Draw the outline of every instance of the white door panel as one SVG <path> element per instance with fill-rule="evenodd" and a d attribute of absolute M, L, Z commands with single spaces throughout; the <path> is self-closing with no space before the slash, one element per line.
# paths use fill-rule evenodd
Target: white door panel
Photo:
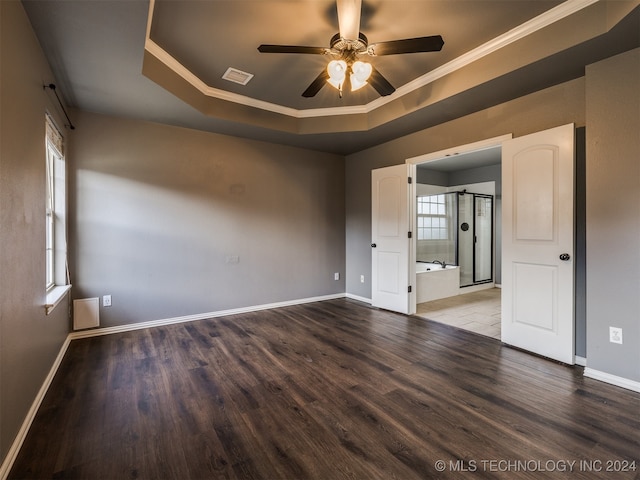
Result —
<path fill-rule="evenodd" d="M 574 172 L 574 125 L 570 124 L 534 134 L 509 140 L 503 143 L 503 217 L 502 342 L 570 364 L 574 364 L 574 268 L 573 261 L 574 239 Z M 563 254 L 569 255 L 568 261 L 560 259 Z"/>
<path fill-rule="evenodd" d="M 557 322 L 557 313 L 553 307 L 557 302 L 556 292 L 557 282 L 557 268 L 553 266 L 534 264 L 526 264 L 514 262 L 513 266 L 514 310 L 513 321 L 522 324 L 551 332 L 555 331 L 555 326 Z M 529 293 L 538 290 L 539 294 L 534 296 Z"/>
<path fill-rule="evenodd" d="M 533 147 L 517 153 L 513 158 L 513 181 L 515 208 L 514 207 L 515 236 L 517 241 L 553 241 L 556 228 L 557 213 L 554 207 L 557 201 L 557 172 L 558 152 L 556 148 L 546 146 Z"/>

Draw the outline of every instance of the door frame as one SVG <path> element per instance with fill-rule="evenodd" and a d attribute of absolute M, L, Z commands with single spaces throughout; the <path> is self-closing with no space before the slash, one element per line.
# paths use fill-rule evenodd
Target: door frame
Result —
<path fill-rule="evenodd" d="M 503 141 L 510 140 L 514 137 L 511 133 L 471 143 L 413 157 L 406 159 L 405 163 L 410 166 L 410 177 L 415 180 L 410 184 L 410 198 L 412 199 L 409 210 L 411 231 L 416 233 L 416 207 L 415 203 L 417 183 L 416 180 L 417 165 L 425 164 L 437 160 L 441 160 L 449 157 L 453 158 L 457 155 L 502 146 Z M 417 235 L 413 234 L 409 251 L 409 275 L 411 285 L 416 285 L 416 265 L 415 265 L 417 241 Z M 417 288 L 413 288 L 410 295 L 409 308 L 409 314 L 416 314 L 416 292 Z"/>

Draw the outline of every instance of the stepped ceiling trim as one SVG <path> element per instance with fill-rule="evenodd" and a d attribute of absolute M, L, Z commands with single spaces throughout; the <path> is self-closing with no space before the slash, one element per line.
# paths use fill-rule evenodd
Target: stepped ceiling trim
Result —
<path fill-rule="evenodd" d="M 298 109 L 264 101 L 209 86 L 151 39 L 150 35 L 155 4 L 155 0 L 150 0 L 144 50 L 151 55 L 187 82 L 204 96 L 221 100 L 299 119 L 368 114 L 383 106 L 388 104 L 472 63 L 576 13 L 598 2 L 598 0 L 569 0 L 501 35 L 400 87 L 391 95 L 378 98 L 364 105 L 326 108 Z"/>

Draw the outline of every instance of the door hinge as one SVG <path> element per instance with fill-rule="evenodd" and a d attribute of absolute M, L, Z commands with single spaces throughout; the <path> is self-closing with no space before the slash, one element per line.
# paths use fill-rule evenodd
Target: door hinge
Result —
<path fill-rule="evenodd" d="M 408 184 L 412 184 L 412 177 L 408 177 Z"/>
<path fill-rule="evenodd" d="M 412 286 L 408 286 L 408 293 L 412 293 Z"/>
<path fill-rule="evenodd" d="M 410 230 L 408 233 L 408 238 L 411 239 L 412 237 L 412 233 Z"/>

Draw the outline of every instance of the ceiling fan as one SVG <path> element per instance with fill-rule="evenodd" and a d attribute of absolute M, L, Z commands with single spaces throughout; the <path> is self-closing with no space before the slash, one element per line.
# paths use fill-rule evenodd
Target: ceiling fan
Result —
<path fill-rule="evenodd" d="M 303 97 L 314 97 L 327 82 L 339 90 L 340 97 L 344 83 L 348 75 L 352 92 L 369 83 L 381 96 L 391 95 L 395 89 L 384 76 L 369 63 L 361 61 L 360 56 L 378 56 L 411 53 L 440 51 L 444 44 L 442 37 L 438 35 L 382 42 L 373 44 L 369 44 L 366 36 L 359 31 L 362 0 L 337 0 L 337 9 L 339 28 L 339 32 L 332 37 L 328 48 L 307 46 L 261 44 L 257 50 L 262 53 L 288 53 L 330 55 L 334 58 L 302 94 Z"/>

